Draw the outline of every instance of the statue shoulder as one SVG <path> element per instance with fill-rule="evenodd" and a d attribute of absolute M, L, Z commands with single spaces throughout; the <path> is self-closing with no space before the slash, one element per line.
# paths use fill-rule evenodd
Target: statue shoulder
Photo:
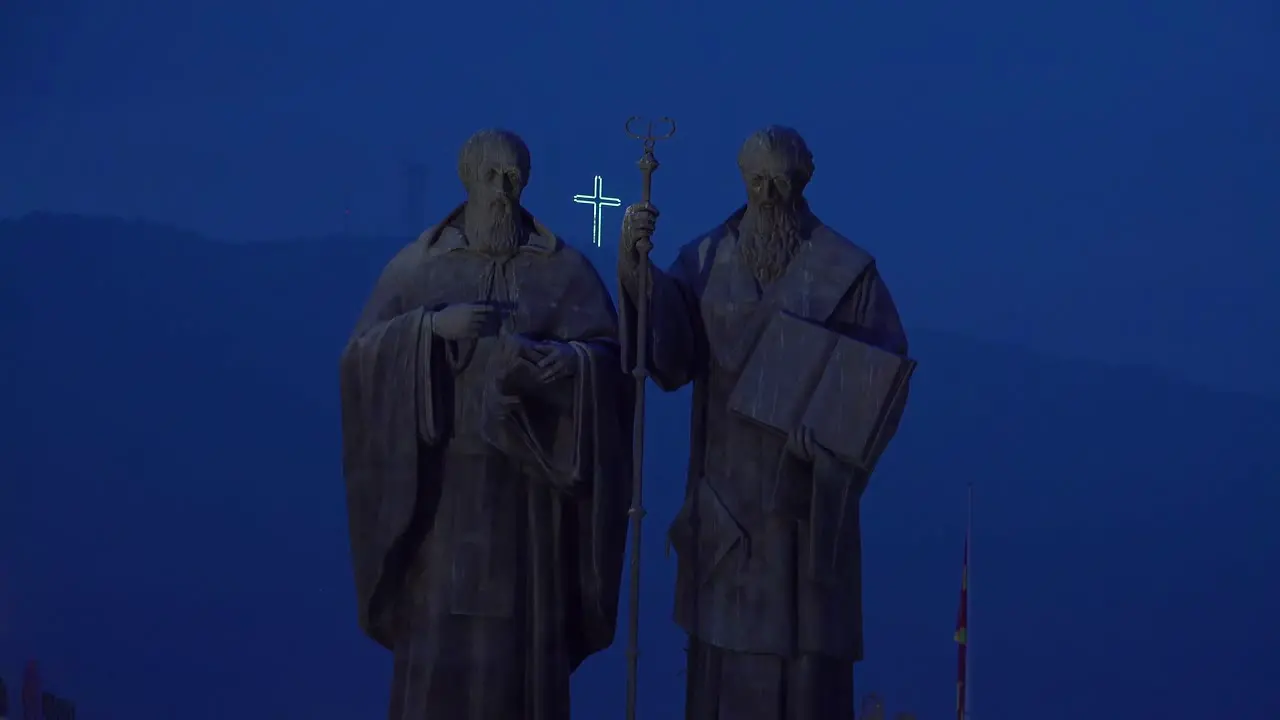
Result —
<path fill-rule="evenodd" d="M 411 243 L 409 247 L 418 246 L 419 254 L 422 258 L 465 244 L 462 234 L 458 229 L 449 224 L 441 223 L 432 226 L 423 231 L 414 243 Z"/>
<path fill-rule="evenodd" d="M 733 234 L 729 224 L 722 222 L 716 226 L 699 234 L 682 246 L 678 254 L 676 265 L 682 270 L 696 277 L 705 273 L 715 260 L 719 250 L 725 240 Z"/>
<path fill-rule="evenodd" d="M 548 251 L 548 255 L 563 271 L 573 275 L 584 274 L 594 277 L 600 275 L 589 257 L 579 249 L 558 239 L 553 237 L 555 245 Z"/>
<path fill-rule="evenodd" d="M 436 243 L 442 231 L 446 227 L 442 222 L 431 226 L 420 233 L 414 244 L 418 244 L 424 247 L 430 247 Z"/>
<path fill-rule="evenodd" d="M 874 264 L 875 260 L 873 255 L 867 250 L 858 245 L 825 223 L 820 223 L 811 235 L 810 240 L 821 247 L 827 252 L 843 260 L 854 261 L 858 264 Z"/>
<path fill-rule="evenodd" d="M 390 290 L 400 289 L 403 285 L 413 282 L 420 272 L 424 264 L 429 261 L 429 252 L 432 246 L 431 233 L 435 230 L 438 235 L 438 229 L 429 229 L 415 240 L 403 246 L 386 264 L 377 282 L 377 286 Z"/>
<path fill-rule="evenodd" d="M 820 265 L 832 269 L 840 268 L 842 275 L 861 276 L 866 270 L 875 265 L 875 258 L 870 252 L 856 244 L 826 224 L 820 222 L 810 235 L 809 240 L 820 258 Z"/>

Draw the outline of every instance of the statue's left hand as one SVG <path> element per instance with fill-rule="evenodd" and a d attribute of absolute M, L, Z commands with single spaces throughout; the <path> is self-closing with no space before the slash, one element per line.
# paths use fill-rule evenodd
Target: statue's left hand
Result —
<path fill-rule="evenodd" d="M 786 451 L 802 462 L 813 462 L 815 450 L 819 447 L 813 437 L 812 431 L 807 427 L 800 425 L 787 436 Z"/>
<path fill-rule="evenodd" d="M 509 367 L 523 360 L 535 364 L 541 356 L 539 349 L 540 344 L 523 335 L 513 334 L 503 336 L 506 365 Z"/>
<path fill-rule="evenodd" d="M 567 343 L 557 342 L 543 342 L 534 347 L 542 356 L 536 363 L 539 373 L 539 380 L 544 383 L 550 383 L 562 379 L 572 377 L 578 372 L 578 355 Z"/>
<path fill-rule="evenodd" d="M 793 457 L 803 463 L 813 463 L 817 458 L 821 457 L 828 460 L 840 462 L 833 452 L 815 438 L 812 429 L 801 425 L 789 433 L 786 443 L 785 450 Z"/>

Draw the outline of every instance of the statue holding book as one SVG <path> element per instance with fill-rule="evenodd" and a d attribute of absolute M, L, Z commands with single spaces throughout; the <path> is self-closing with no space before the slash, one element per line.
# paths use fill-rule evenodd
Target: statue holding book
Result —
<path fill-rule="evenodd" d="M 860 498 L 877 461 L 894 434 L 904 408 L 913 362 L 907 358 L 907 340 L 892 299 L 870 255 L 819 221 L 802 195 L 814 169 L 812 155 L 796 130 L 774 126 L 750 136 L 737 158 L 747 190 L 747 204 L 718 226 L 685 245 L 669 270 L 649 269 L 647 367 L 656 384 L 668 392 L 692 383 L 691 451 L 684 504 L 669 530 L 669 543 L 678 555 L 675 619 L 689 635 L 687 720 L 852 720 L 854 712 L 853 664 L 862 658 Z M 635 241 L 652 233 L 659 212 L 643 202 L 627 209 L 619 252 L 621 350 L 625 368 L 634 365 L 640 260 Z"/>

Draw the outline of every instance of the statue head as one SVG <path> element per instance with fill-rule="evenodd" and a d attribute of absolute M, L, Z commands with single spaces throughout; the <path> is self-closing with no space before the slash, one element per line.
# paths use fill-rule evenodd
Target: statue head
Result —
<path fill-rule="evenodd" d="M 783 206 L 794 205 L 803 199 L 803 192 L 814 172 L 813 156 L 799 133 L 791 128 L 777 125 L 767 127 L 753 134 L 745 141 L 738 155 L 738 165 L 746 186 L 748 204 L 766 206 Z"/>
<path fill-rule="evenodd" d="M 510 131 L 495 129 L 478 131 L 465 142 L 459 156 L 458 172 L 468 196 L 464 216 L 464 232 L 474 248 L 495 254 L 510 254 L 520 242 L 525 231 L 520 202 L 521 193 L 527 185 L 531 167 L 529 150 L 520 137 Z"/>
<path fill-rule="evenodd" d="M 740 251 L 762 285 L 773 281 L 782 274 L 802 240 L 801 225 L 808 208 L 802 194 L 814 171 L 813 157 L 802 137 L 795 129 L 779 126 L 769 126 L 755 133 L 746 140 L 738 155 L 738 163 L 747 191 L 747 208 L 740 227 Z"/>

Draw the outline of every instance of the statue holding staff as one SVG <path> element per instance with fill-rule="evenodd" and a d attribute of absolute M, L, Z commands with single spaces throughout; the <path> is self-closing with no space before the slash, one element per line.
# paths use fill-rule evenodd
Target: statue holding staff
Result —
<path fill-rule="evenodd" d="M 631 206 L 624 217 L 619 254 L 621 348 L 624 358 L 643 365 L 656 384 L 667 392 L 692 383 L 691 451 L 684 504 L 667 535 L 678 557 L 675 620 L 689 635 L 686 720 L 852 720 L 854 714 L 853 664 L 862 658 L 860 501 L 877 460 L 894 435 L 905 404 L 913 362 L 907 358 L 907 339 L 894 304 L 871 255 L 817 219 L 803 196 L 814 171 L 813 156 L 796 130 L 773 126 L 750 136 L 737 157 L 748 202 L 722 223 L 685 245 L 667 271 L 651 267 L 641 242 L 654 233 L 658 211 L 648 201 Z"/>

